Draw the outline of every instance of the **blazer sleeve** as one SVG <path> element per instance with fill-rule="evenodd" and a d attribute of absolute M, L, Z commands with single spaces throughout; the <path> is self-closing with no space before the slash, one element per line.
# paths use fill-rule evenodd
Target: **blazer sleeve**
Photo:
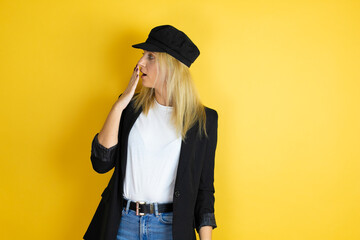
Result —
<path fill-rule="evenodd" d="M 212 226 L 213 229 L 217 227 L 215 219 L 214 210 L 214 204 L 215 200 L 214 195 L 215 191 L 214 186 L 214 172 L 215 154 L 217 143 L 218 116 L 218 114 L 214 109 L 214 116 L 211 123 L 209 127 L 208 136 L 206 147 L 205 158 L 201 175 L 197 198 L 195 206 L 195 226 L 198 233 L 199 233 L 201 226 Z"/>
<path fill-rule="evenodd" d="M 109 148 L 107 148 L 100 144 L 98 140 L 98 134 L 100 133 L 96 133 L 95 137 L 93 138 L 91 150 L 91 160 L 93 168 L 96 172 L 101 173 L 105 173 L 109 171 L 115 166 L 115 162 L 117 150 L 119 144 L 118 143 L 115 145 Z"/>
<path fill-rule="evenodd" d="M 115 165 L 115 161 L 119 144 L 119 143 L 109 148 L 107 148 L 99 143 L 98 138 L 98 133 L 97 132 L 93 139 L 91 146 L 91 154 L 90 158 L 92 163 L 92 166 L 95 171 L 99 173 L 105 173 L 111 170 Z M 118 98 L 123 94 L 121 93 Z"/>

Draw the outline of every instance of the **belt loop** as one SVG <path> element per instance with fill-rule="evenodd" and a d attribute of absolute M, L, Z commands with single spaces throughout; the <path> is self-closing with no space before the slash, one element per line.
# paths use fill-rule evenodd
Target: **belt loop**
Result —
<path fill-rule="evenodd" d="M 126 214 L 128 214 L 131 201 L 129 198 L 127 201 L 126 210 Z"/>
<path fill-rule="evenodd" d="M 159 215 L 158 208 L 158 203 L 157 202 L 153 203 L 154 205 L 155 211 L 155 215 L 158 216 Z"/>

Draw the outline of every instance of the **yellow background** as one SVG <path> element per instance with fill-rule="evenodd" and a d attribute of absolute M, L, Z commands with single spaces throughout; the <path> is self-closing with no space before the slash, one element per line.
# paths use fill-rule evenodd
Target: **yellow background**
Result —
<path fill-rule="evenodd" d="M 91 140 L 101 128 L 112 105 L 127 85 L 131 72 L 143 52 L 130 46 L 145 40 L 151 28 L 164 24 L 171 24 L 187 33 L 200 49 L 201 55 L 191 67 L 195 83 L 204 104 L 217 110 L 219 114 L 218 142 L 215 171 L 215 212 L 218 228 L 213 231 L 213 239 L 266 240 L 360 240 L 360 41 L 360 1 L 167 1 L 26 1 L 0 0 L 0 59 L 1 143 L 0 212 L 1 239 L 81 239 L 87 228 L 113 171 L 103 175 L 97 174 L 92 168 L 90 160 Z"/>

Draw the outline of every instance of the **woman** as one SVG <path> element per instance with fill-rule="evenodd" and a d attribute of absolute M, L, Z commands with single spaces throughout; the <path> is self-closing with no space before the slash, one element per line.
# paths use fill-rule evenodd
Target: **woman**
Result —
<path fill-rule="evenodd" d="M 181 31 L 169 25 L 154 27 L 145 42 L 132 46 L 145 50 L 137 64 L 127 87 L 114 104 L 100 132 L 96 134 L 92 142 L 91 160 L 94 170 L 99 173 L 105 173 L 115 167 L 114 173 L 102 194 L 102 198 L 91 222 L 83 239 L 129 240 L 134 239 L 179 240 L 196 239 L 194 227 L 202 240 L 211 239 L 212 229 L 217 227 L 214 214 L 214 162 L 217 138 L 218 115 L 216 111 L 202 105 L 191 80 L 189 68 L 200 53 L 195 44 Z M 134 93 L 141 73 L 142 85 L 140 93 Z"/>

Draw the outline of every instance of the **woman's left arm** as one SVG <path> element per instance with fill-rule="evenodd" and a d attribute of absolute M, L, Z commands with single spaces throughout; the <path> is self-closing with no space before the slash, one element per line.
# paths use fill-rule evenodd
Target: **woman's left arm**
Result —
<path fill-rule="evenodd" d="M 212 238 L 212 231 L 213 227 L 211 226 L 204 226 L 200 228 L 200 230 L 199 234 L 200 240 L 211 240 Z"/>
<path fill-rule="evenodd" d="M 215 191 L 214 186 L 214 170 L 215 154 L 217 143 L 218 115 L 215 110 L 211 109 L 209 112 L 209 116 L 207 116 L 207 121 L 209 121 L 208 128 L 208 138 L 206 142 L 206 151 L 204 156 L 205 158 L 203 164 L 197 198 L 195 206 L 195 226 L 201 240 L 211 239 L 211 235 L 212 229 L 217 227 L 215 219 L 214 210 L 214 204 L 215 200 L 214 195 Z"/>

